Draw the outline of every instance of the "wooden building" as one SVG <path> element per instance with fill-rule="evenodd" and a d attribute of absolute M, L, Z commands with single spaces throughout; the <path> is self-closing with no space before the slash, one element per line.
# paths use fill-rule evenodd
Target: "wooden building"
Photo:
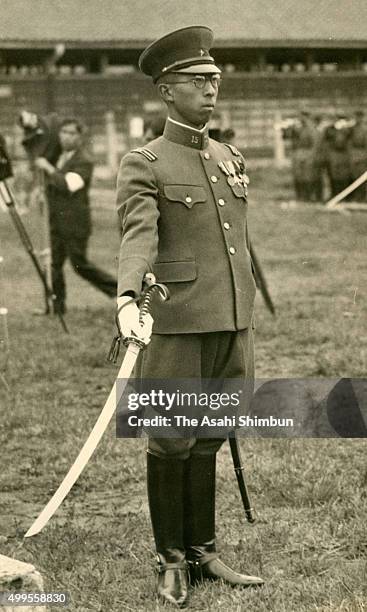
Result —
<path fill-rule="evenodd" d="M 91 128 L 97 150 L 103 146 L 106 112 L 113 112 L 120 137 L 120 149 L 130 145 L 126 136 L 138 136 L 140 118 L 147 118 L 161 109 L 154 88 L 148 78 L 138 72 L 137 63 L 140 52 L 148 43 L 171 30 L 193 24 L 209 25 L 215 32 L 215 44 L 213 54 L 224 72 L 216 119 L 225 127 L 233 127 L 236 132 L 236 142 L 251 155 L 269 155 L 273 149 L 274 121 L 294 115 L 299 109 L 306 107 L 316 114 L 337 110 L 350 112 L 367 104 L 367 2 L 363 0 L 240 0 L 187 0 L 183 3 L 172 0 L 0 0 L 0 131 L 12 134 L 18 111 L 25 108 L 41 112 L 55 110 L 61 114 L 81 116 Z"/>

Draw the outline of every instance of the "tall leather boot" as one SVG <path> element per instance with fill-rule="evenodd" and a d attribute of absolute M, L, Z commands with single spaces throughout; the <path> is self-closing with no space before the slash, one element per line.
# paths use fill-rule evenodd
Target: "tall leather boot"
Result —
<path fill-rule="evenodd" d="M 192 455 L 185 463 L 184 510 L 184 539 L 186 551 L 186 558 L 189 566 L 190 580 L 192 584 L 205 580 L 216 580 L 221 579 L 233 586 L 239 585 L 245 587 L 253 586 L 257 587 L 263 585 L 263 580 L 258 577 L 241 574 L 234 571 L 219 560 L 216 552 L 215 535 L 215 486 L 216 454 L 211 455 Z"/>
<path fill-rule="evenodd" d="M 158 594 L 161 599 L 182 608 L 186 604 L 188 596 L 188 576 L 183 539 L 183 493 L 184 461 L 170 458 L 163 459 L 147 452 L 147 486 L 151 520 L 156 547 L 158 564 Z"/>

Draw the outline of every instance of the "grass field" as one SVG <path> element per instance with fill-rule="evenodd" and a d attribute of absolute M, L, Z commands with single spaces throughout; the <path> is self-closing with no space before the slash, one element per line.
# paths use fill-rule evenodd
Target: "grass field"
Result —
<path fill-rule="evenodd" d="M 34 564 L 43 574 L 47 590 L 69 590 L 72 598 L 71 612 L 151 612 L 167 609 L 156 601 L 154 590 L 154 554 L 145 491 L 145 457 L 143 440 L 116 440 L 112 423 L 89 465 L 49 526 L 38 536 L 23 541 L 23 535 L 64 476 L 94 424 L 118 371 L 105 360 L 113 331 L 114 305 L 67 269 L 69 296 L 67 321 L 72 333 L 63 335 L 57 320 L 32 317 L 31 309 L 43 304 L 38 281 L 7 215 L 0 212 L 0 253 L 3 257 L 0 306 L 7 306 L 11 346 L 10 359 L 4 374 L 9 390 L 0 382 L 1 412 L 0 552 Z M 261 591 L 247 591 L 211 584 L 194 589 L 191 598 L 192 611 L 259 612 L 360 612 L 367 609 L 367 469 L 365 440 L 333 439 L 258 440 L 241 441 L 249 487 L 259 520 L 253 527 L 245 523 L 227 447 L 219 453 L 217 521 L 218 541 L 224 560 L 241 570 L 263 575 L 267 584 Z M 366 293 L 366 249 L 367 215 L 327 213 L 312 205 L 284 206 L 281 202 L 290 198 L 289 174 L 270 169 L 253 172 L 250 220 L 254 245 L 266 272 L 278 317 L 272 318 L 258 296 L 256 341 L 258 377 L 366 377 L 367 364 Z M 94 214 L 95 228 L 90 247 L 91 258 L 112 272 L 116 267 L 118 243 L 112 193 L 96 192 Z M 33 221 L 25 215 L 24 220 L 34 233 Z"/>

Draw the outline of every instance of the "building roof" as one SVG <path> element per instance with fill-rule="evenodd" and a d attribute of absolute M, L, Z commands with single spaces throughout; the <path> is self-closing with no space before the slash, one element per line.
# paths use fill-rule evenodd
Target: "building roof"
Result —
<path fill-rule="evenodd" d="M 182 3 L 175 0 L 0 0 L 0 47 L 30 46 L 45 47 L 61 42 L 80 47 L 113 47 L 142 48 L 148 43 L 174 29 L 190 25 L 208 25 L 214 29 L 216 47 L 284 46 L 335 47 L 365 47 L 367 40 L 367 0 L 259 0 L 186 0 Z"/>

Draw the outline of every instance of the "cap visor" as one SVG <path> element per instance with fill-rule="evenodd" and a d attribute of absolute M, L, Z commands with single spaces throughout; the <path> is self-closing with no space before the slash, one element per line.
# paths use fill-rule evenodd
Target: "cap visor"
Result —
<path fill-rule="evenodd" d="M 208 63 L 204 64 L 197 64 L 187 67 L 184 68 L 180 70 L 179 69 L 174 71 L 175 72 L 193 74 L 210 74 L 221 73 L 221 71 L 215 64 L 211 64 Z"/>

